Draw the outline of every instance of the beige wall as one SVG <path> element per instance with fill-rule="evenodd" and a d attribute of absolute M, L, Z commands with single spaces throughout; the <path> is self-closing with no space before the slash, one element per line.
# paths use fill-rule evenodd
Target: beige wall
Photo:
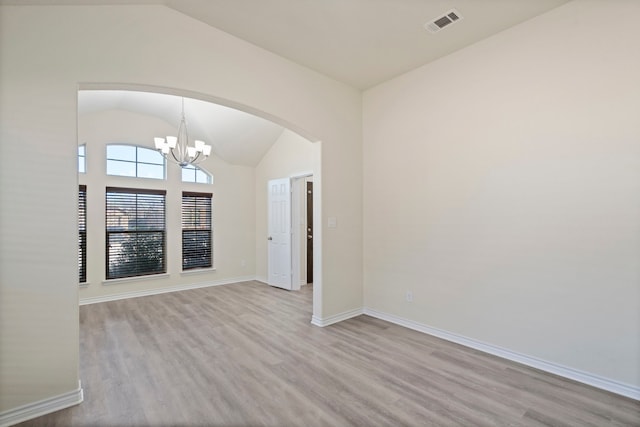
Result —
<path fill-rule="evenodd" d="M 361 94 L 355 90 L 162 6 L 23 6 L 1 6 L 0 17 L 0 236 L 0 412 L 78 389 L 78 309 L 76 220 L 77 178 L 76 167 L 77 127 L 76 105 L 78 84 L 113 82 L 116 88 L 122 85 L 145 85 L 170 89 L 186 95 L 195 94 L 206 100 L 221 100 L 233 106 L 245 106 L 322 143 L 322 195 L 323 216 L 337 216 L 345 226 L 341 231 L 323 234 L 323 306 L 314 307 L 316 316 L 324 317 L 362 306 Z"/>
<path fill-rule="evenodd" d="M 313 143 L 308 140 L 289 130 L 284 130 L 282 134 L 256 167 L 255 174 L 256 215 L 255 219 L 256 239 L 255 243 L 256 275 L 259 280 L 267 282 L 267 219 L 268 215 L 267 208 L 267 182 L 272 179 L 285 178 L 313 172 L 319 166 L 320 143 Z"/>
<path fill-rule="evenodd" d="M 364 93 L 364 248 L 365 306 L 376 310 L 556 364 L 636 387 L 640 386 L 640 84 L 640 25 L 640 1 L 575 1 L 370 90 Z M 407 290 L 413 291 L 414 302 L 404 301 Z M 603 27 L 603 16 L 616 18 Z"/>
<path fill-rule="evenodd" d="M 133 144 L 153 149 L 153 136 L 175 133 L 175 125 L 147 116 L 120 110 L 111 110 L 103 112 L 79 115 L 78 124 L 78 141 L 87 146 L 87 173 L 78 175 L 80 183 L 87 185 L 88 206 L 87 231 L 88 236 L 87 263 L 87 286 L 80 288 L 80 302 L 96 300 L 117 295 L 155 291 L 167 288 L 234 281 L 251 278 L 255 275 L 255 214 L 254 169 L 250 167 L 231 165 L 214 155 L 198 165 L 213 175 L 213 185 L 181 183 L 181 170 L 177 165 L 167 164 L 167 180 L 156 180 L 106 176 L 105 145 L 112 143 Z M 105 246 L 104 199 L 106 186 L 166 189 L 167 235 L 167 276 L 135 278 L 105 282 Z M 181 234 L 180 199 L 182 191 L 213 192 L 214 234 L 214 270 L 195 270 L 183 273 L 181 263 Z"/>

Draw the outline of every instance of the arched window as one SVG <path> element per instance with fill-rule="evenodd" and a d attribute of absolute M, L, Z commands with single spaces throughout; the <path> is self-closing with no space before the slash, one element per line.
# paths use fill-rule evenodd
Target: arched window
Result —
<path fill-rule="evenodd" d="M 111 144 L 106 146 L 106 167 L 107 175 L 157 179 L 165 179 L 165 160 L 161 154 L 155 150 L 133 145 L 115 144 Z"/>
<path fill-rule="evenodd" d="M 210 184 L 212 183 L 212 175 L 197 166 L 190 165 L 182 168 L 182 182 L 184 182 Z"/>

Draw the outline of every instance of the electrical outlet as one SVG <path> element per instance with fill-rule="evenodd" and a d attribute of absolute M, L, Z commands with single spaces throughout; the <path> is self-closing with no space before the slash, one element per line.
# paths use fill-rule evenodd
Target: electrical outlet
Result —
<path fill-rule="evenodd" d="M 407 302 L 412 302 L 413 300 L 413 295 L 412 291 L 407 291 L 405 295 L 405 298 Z"/>

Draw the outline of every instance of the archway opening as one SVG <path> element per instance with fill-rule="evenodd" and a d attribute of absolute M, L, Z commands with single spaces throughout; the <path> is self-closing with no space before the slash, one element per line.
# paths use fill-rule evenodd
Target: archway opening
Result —
<path fill-rule="evenodd" d="M 180 100 L 185 99 L 185 111 L 190 138 L 203 139 L 214 146 L 213 155 L 198 166 L 212 173 L 215 203 L 221 204 L 232 200 L 242 191 L 239 186 L 244 185 L 247 193 L 247 178 L 237 171 L 257 170 L 265 157 L 270 157 L 270 172 L 293 177 L 302 174 L 312 175 L 315 187 L 313 199 L 313 215 L 320 219 L 321 205 L 320 141 L 310 137 L 297 126 L 254 108 L 205 94 L 185 90 L 136 85 L 84 84 L 79 86 L 78 105 L 78 146 L 82 145 L 87 163 L 79 181 L 96 184 L 93 173 L 101 174 L 104 162 L 102 145 L 124 141 L 153 149 L 153 135 L 178 128 Z M 265 237 L 261 226 L 266 216 L 266 207 L 261 202 L 260 192 L 267 190 L 256 179 L 252 184 L 255 210 L 252 227 L 248 225 L 247 215 L 237 215 L 214 204 L 215 229 L 231 231 L 214 233 L 214 247 L 234 248 L 234 254 L 221 254 L 216 257 L 214 282 L 253 278 L 264 282 L 267 253 L 261 244 Z M 311 146 L 312 158 L 303 166 L 295 167 L 295 159 L 282 159 L 287 165 L 274 172 L 273 164 L 278 164 L 278 156 L 268 155 L 276 144 L 290 144 L 293 140 Z M 321 230 L 319 226 L 314 230 L 313 251 L 313 299 L 312 316 L 321 313 L 321 253 Z M 98 294 L 87 289 L 81 290 L 80 299 L 109 298 L 103 286 Z M 104 258 L 103 254 L 93 255 L 93 265 L 101 272 L 93 274 L 97 282 L 104 282 L 100 276 L 105 270 L 98 265 Z M 174 286 L 190 286 L 189 277 L 182 272 Z M 178 174 L 179 166 L 167 164 L 167 179 Z M 231 245 L 233 231 L 243 230 L 242 237 Z M 168 231 L 167 240 L 177 242 L 177 232 Z M 170 182 L 166 191 L 176 193 L 181 190 Z M 147 281 L 143 286 L 149 293 L 153 292 L 153 284 Z M 224 226 L 217 221 L 238 221 L 243 217 L 244 223 L 229 223 Z M 97 245 L 105 248 L 104 237 L 97 237 Z M 89 255 L 87 271 L 91 277 L 92 261 Z M 252 239 L 246 236 L 247 227 L 254 230 Z M 169 262 L 169 275 L 174 275 Z M 91 203 L 91 189 L 87 202 Z M 225 173 L 220 172 L 224 163 Z M 235 206 L 239 211 L 243 206 Z"/>

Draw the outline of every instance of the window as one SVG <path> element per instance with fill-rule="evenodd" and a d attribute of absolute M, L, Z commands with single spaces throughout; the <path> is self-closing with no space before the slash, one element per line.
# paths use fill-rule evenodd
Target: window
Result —
<path fill-rule="evenodd" d="M 165 215 L 165 190 L 147 190 L 106 187 L 106 278 L 111 279 L 166 273 L 165 248 L 166 244 Z"/>
<path fill-rule="evenodd" d="M 78 146 L 78 172 L 81 173 L 86 173 L 86 145 L 82 145 Z"/>
<path fill-rule="evenodd" d="M 86 257 L 87 243 L 86 220 L 86 202 L 87 198 L 86 193 L 86 185 L 79 185 L 78 210 L 78 222 L 79 226 L 78 247 L 78 258 L 79 278 L 79 282 L 82 283 L 86 282 Z"/>
<path fill-rule="evenodd" d="M 212 267 L 212 193 L 199 193 L 183 192 L 182 197 L 182 260 L 183 270 Z"/>
<path fill-rule="evenodd" d="M 182 168 L 182 182 L 202 183 L 207 184 L 212 184 L 212 176 L 208 173 L 202 169 L 196 166 L 190 165 Z"/>
<path fill-rule="evenodd" d="M 130 177 L 161 179 L 165 179 L 165 159 L 160 153 L 152 149 L 130 145 L 125 145 L 113 144 L 106 147 L 107 175 L 125 176 Z"/>

